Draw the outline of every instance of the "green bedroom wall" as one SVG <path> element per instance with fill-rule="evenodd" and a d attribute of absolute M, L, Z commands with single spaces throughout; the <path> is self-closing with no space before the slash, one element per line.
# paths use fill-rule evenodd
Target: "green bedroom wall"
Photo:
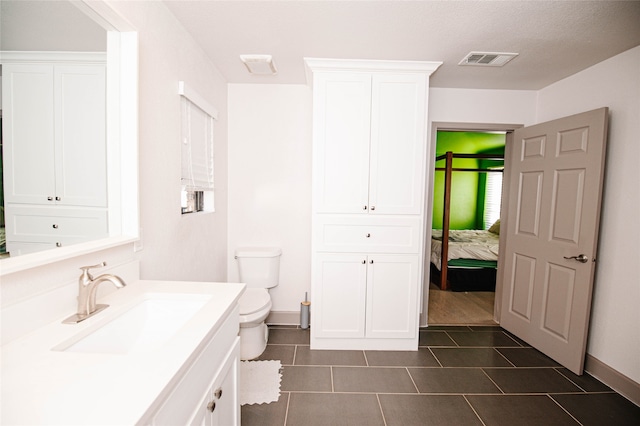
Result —
<path fill-rule="evenodd" d="M 452 178 L 450 229 L 483 229 L 483 216 L 485 174 L 469 172 L 454 172 Z M 457 153 L 479 153 L 504 154 L 505 134 L 496 133 L 464 132 L 450 131 L 438 131 L 436 143 L 436 157 L 450 151 Z M 444 172 L 436 171 L 434 177 L 434 191 L 432 229 L 441 229 L 443 221 L 444 195 Z M 487 162 L 483 160 L 467 159 L 454 159 L 454 167 L 479 168 L 487 166 Z M 436 162 L 436 167 L 444 167 L 444 160 Z"/>

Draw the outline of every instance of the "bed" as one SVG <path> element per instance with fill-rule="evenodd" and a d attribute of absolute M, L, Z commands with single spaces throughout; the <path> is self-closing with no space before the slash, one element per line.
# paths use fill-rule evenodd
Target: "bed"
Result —
<path fill-rule="evenodd" d="M 494 291 L 499 247 L 499 234 L 485 230 L 449 230 L 449 237 L 446 269 L 448 269 L 446 289 L 450 289 L 454 291 Z M 442 275 L 442 230 L 432 230 L 431 251 L 431 274 L 435 281 L 439 281 Z"/>
<path fill-rule="evenodd" d="M 436 161 L 445 160 L 445 167 L 434 169 L 445 173 L 444 190 L 443 230 L 432 230 L 431 265 L 432 282 L 438 282 L 442 290 L 450 289 L 456 291 L 481 290 L 494 290 L 499 247 L 499 220 L 486 231 L 482 230 L 451 230 L 450 225 L 452 172 L 474 172 L 478 173 L 499 172 L 502 170 L 473 168 L 453 168 L 453 158 L 466 158 L 496 160 L 503 160 L 504 156 L 498 155 L 474 154 L 456 154 L 449 152 L 443 155 L 436 158 Z"/>

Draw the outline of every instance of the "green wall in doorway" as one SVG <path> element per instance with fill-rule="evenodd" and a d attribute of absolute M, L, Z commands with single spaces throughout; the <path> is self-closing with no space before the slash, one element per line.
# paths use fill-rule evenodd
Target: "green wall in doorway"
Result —
<path fill-rule="evenodd" d="M 485 174 L 472 172 L 454 172 L 452 179 L 450 229 L 483 229 L 482 219 L 484 200 Z M 452 131 L 437 131 L 436 157 L 450 151 L 457 153 L 478 154 L 476 153 L 504 154 L 505 135 L 500 133 L 465 132 Z M 444 172 L 434 171 L 434 191 L 432 229 L 441 229 L 443 221 L 444 195 Z M 454 167 L 479 168 L 488 166 L 487 161 L 471 159 L 454 159 Z M 444 167 L 446 163 L 442 160 L 436 163 L 436 167 Z"/>

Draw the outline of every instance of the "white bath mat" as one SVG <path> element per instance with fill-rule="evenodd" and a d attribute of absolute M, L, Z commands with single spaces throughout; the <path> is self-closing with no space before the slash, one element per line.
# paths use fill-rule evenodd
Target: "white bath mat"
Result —
<path fill-rule="evenodd" d="M 280 395 L 281 371 L 281 365 L 280 361 L 240 361 L 240 382 L 239 397 L 241 405 L 252 404 L 260 404 L 273 402 L 277 401 Z"/>

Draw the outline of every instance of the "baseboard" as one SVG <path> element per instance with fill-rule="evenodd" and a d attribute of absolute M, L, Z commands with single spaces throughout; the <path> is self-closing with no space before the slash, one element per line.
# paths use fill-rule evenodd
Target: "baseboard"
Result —
<path fill-rule="evenodd" d="M 272 311 L 267 318 L 266 321 L 267 324 L 276 325 L 300 325 L 300 312 L 296 311 Z"/>
<path fill-rule="evenodd" d="M 588 354 L 587 353 L 585 361 L 585 371 L 628 399 L 635 404 L 640 406 L 640 384 L 626 376 L 599 360 Z"/>

